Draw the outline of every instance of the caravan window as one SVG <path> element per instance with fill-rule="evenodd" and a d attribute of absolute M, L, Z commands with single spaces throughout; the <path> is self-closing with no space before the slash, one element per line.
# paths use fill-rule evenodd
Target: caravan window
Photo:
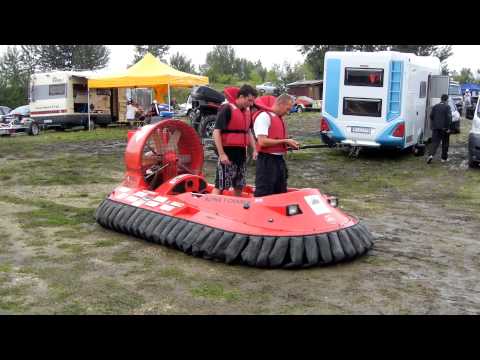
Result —
<path fill-rule="evenodd" d="M 343 114 L 346 115 L 364 116 L 375 117 L 381 117 L 382 101 L 381 99 L 352 98 L 344 98 L 343 103 Z"/>
<path fill-rule="evenodd" d="M 384 69 L 353 68 L 345 68 L 345 76 L 344 85 L 356 86 L 383 87 L 383 81 Z"/>
<path fill-rule="evenodd" d="M 65 95 L 66 85 L 67 84 L 55 84 L 53 85 L 49 85 L 49 96 L 64 95 Z"/>
<path fill-rule="evenodd" d="M 426 96 L 427 89 L 427 85 L 426 81 L 421 81 L 420 84 L 419 98 L 425 98 Z"/>

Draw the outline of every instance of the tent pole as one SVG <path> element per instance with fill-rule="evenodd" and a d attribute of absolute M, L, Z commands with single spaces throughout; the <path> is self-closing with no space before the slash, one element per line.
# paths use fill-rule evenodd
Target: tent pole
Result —
<path fill-rule="evenodd" d="M 171 103 L 170 94 L 170 84 L 168 84 L 168 100 L 169 112 L 171 112 L 171 106 L 170 108 Z"/>
<path fill-rule="evenodd" d="M 87 103 L 88 119 L 88 126 L 89 132 L 91 129 L 90 112 L 90 89 L 88 85 L 87 86 Z"/>

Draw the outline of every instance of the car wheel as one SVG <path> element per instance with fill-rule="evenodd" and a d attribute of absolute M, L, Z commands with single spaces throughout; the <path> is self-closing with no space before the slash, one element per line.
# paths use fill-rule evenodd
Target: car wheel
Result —
<path fill-rule="evenodd" d="M 296 108 L 298 113 L 302 113 L 304 110 L 302 106 L 301 105 L 297 105 L 297 107 Z"/>
<path fill-rule="evenodd" d="M 36 136 L 39 135 L 40 131 L 39 125 L 33 122 L 32 122 L 28 130 L 28 135 L 32 136 Z"/>
<path fill-rule="evenodd" d="M 468 164 L 469 168 L 476 168 L 478 164 L 473 159 L 472 155 L 469 152 L 468 157 Z"/>

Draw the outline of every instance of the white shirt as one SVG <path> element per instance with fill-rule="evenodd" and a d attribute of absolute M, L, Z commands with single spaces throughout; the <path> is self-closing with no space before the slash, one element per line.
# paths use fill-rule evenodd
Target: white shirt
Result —
<path fill-rule="evenodd" d="M 128 107 L 127 108 L 126 115 L 127 120 L 134 120 L 137 109 L 136 107 L 130 104 L 126 106 Z"/>
<path fill-rule="evenodd" d="M 271 124 L 271 119 L 269 115 L 265 112 L 263 112 L 259 114 L 255 120 L 254 125 L 254 132 L 257 139 L 259 135 L 263 135 L 268 137 L 268 134 L 269 128 Z M 276 116 L 274 113 L 270 112 L 271 117 Z M 274 153 L 272 154 L 279 155 L 283 155 L 283 153 Z"/>

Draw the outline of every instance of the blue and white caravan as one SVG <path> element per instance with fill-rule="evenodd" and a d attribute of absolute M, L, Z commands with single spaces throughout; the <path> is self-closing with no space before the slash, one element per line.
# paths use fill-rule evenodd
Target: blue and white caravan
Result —
<path fill-rule="evenodd" d="M 323 93 L 324 98 L 321 127 L 322 137 L 326 143 L 348 145 L 356 147 L 387 147 L 401 150 L 425 142 L 429 137 L 428 107 L 439 101 L 439 96 L 435 99 L 429 97 L 433 77 L 445 78 L 441 75 L 441 66 L 438 58 L 429 56 L 417 56 L 413 54 L 388 51 L 380 52 L 327 52 L 325 56 Z M 447 80 L 445 91 L 448 91 L 448 76 Z M 443 88 L 435 93 L 441 93 Z M 439 85 L 433 87 L 438 90 Z"/>

